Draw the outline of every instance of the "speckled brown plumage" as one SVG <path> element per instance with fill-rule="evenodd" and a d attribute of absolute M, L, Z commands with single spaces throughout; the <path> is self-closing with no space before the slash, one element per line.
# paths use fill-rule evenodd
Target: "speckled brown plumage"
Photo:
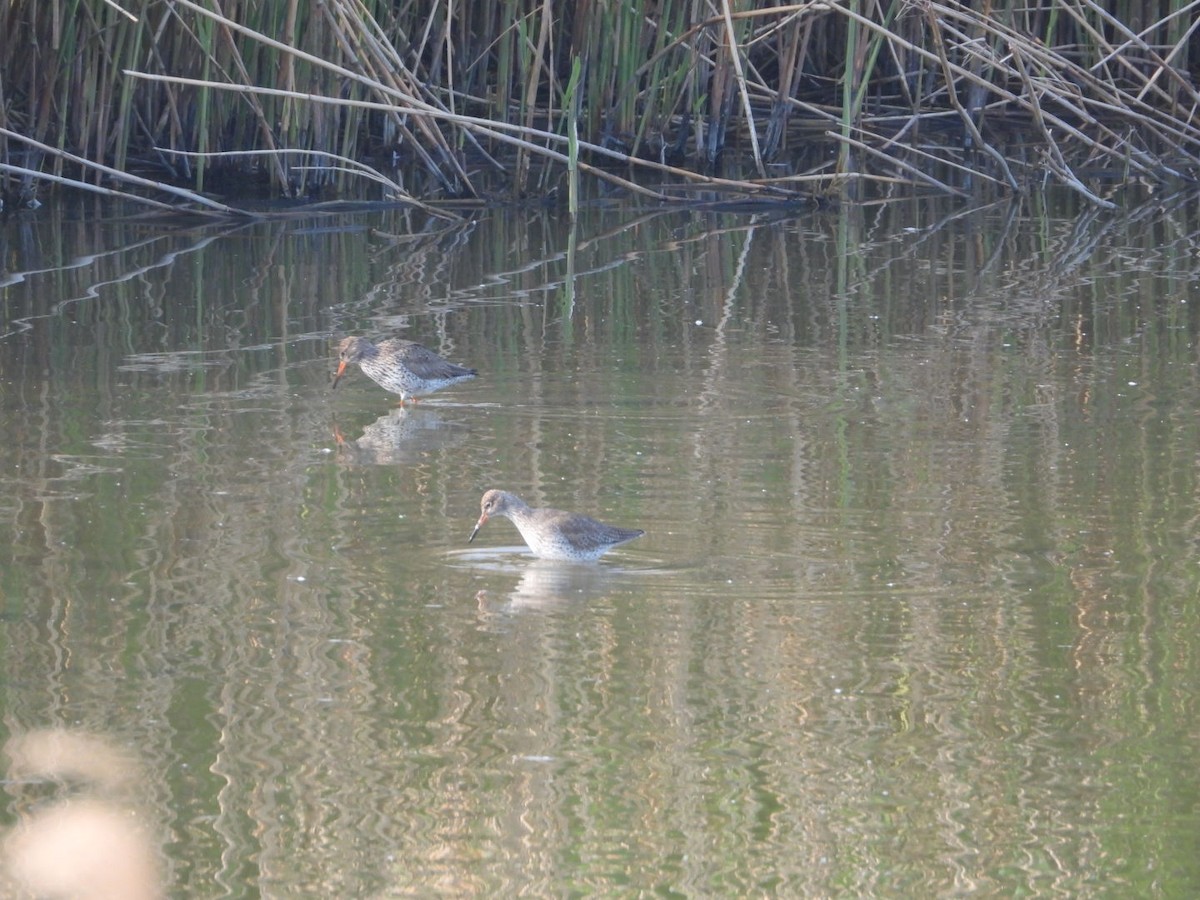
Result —
<path fill-rule="evenodd" d="M 344 339 L 339 345 L 339 364 L 333 380 L 335 389 L 349 364 L 358 364 L 362 371 L 383 388 L 401 396 L 401 404 L 411 397 L 415 399 L 476 376 L 477 370 L 451 363 L 422 345 L 403 339 L 388 339 L 375 344 L 363 337 L 352 336 Z"/>

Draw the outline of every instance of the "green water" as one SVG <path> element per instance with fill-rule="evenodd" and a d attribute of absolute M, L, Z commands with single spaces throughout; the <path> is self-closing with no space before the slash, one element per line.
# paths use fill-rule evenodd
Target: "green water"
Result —
<path fill-rule="evenodd" d="M 60 727 L 118 750 L 136 775 L 116 788 L 9 778 L 3 826 L 26 829 L 65 795 L 89 794 L 145 826 L 139 835 L 171 897 L 607 896 L 1195 896 L 1200 747 L 1197 541 L 1200 537 L 1195 205 L 1100 215 L 1069 209 L 858 208 L 785 220 L 648 210 L 589 212 L 575 229 L 543 210 L 486 212 L 466 227 L 438 231 L 408 213 L 194 228 L 49 208 L 5 221 L 0 352 L 0 700 L 5 738 Z M 503 519 L 465 543 L 490 487 L 648 532 L 592 566 L 534 561 Z M 357 371 L 331 392 L 334 337 L 401 334 L 481 373 L 406 410 Z"/>

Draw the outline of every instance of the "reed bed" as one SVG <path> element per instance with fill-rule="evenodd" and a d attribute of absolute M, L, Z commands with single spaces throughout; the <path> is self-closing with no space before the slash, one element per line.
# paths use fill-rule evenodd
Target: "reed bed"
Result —
<path fill-rule="evenodd" d="M 233 175 L 254 177 L 261 190 L 293 198 L 364 196 L 416 204 L 571 196 L 576 203 L 583 180 L 666 201 L 784 203 L 942 193 L 972 196 L 1061 184 L 1099 206 L 1111 205 L 1113 192 L 1130 184 L 1189 185 L 1200 171 L 1198 0 L 1102 4 L 1088 0 L 1001 0 L 979 4 L 906 0 L 851 0 L 769 4 L 744 0 L 434 2 L 143 0 L 12 0 L 0 10 L 0 178 L 7 203 L 28 203 L 42 185 L 65 184 L 228 215 L 238 204 L 218 201 Z"/>

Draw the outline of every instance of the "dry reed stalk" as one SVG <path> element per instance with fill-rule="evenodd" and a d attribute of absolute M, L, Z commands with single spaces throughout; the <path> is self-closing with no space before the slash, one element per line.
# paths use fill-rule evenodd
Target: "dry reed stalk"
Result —
<path fill-rule="evenodd" d="M 721 11 L 724 22 L 722 48 L 723 53 L 727 55 L 732 67 L 752 148 L 753 161 L 760 178 L 766 177 L 762 157 L 759 147 L 753 111 L 748 95 L 746 81 L 741 60 L 741 52 L 734 28 L 733 19 L 728 0 L 722 0 Z"/>
<path fill-rule="evenodd" d="M 565 165 L 569 160 L 568 154 L 548 148 L 550 143 L 568 144 L 567 136 L 527 127 L 414 106 L 404 110 L 408 116 L 445 120 L 497 141 L 536 151 L 546 159 Z M 580 141 L 579 146 L 594 155 L 682 179 L 694 187 L 718 189 L 780 200 L 800 200 L 787 190 L 771 184 L 721 178 L 647 160 L 634 158 L 613 149 Z M 640 185 L 598 167 L 579 161 L 580 171 L 609 182 L 633 193 L 659 200 L 671 200 L 670 194 Z M 379 109 L 385 106 L 375 101 L 346 101 L 315 95 L 295 95 L 310 102 Z M 279 95 L 285 93 L 277 89 L 257 88 L 220 83 L 198 82 L 197 84 L 225 91 L 237 92 L 252 91 L 263 94 Z M 191 79 L 127 71 L 128 76 L 151 81 L 177 83 L 193 83 Z M 518 136 L 520 134 L 540 138 L 545 143 L 533 143 Z"/>
<path fill-rule="evenodd" d="M 1019 186 L 1002 154 L 988 143 L 980 132 L 972 116 L 960 101 L 956 87 L 953 69 L 947 55 L 943 35 L 938 22 L 931 10 L 927 10 L 928 25 L 946 85 L 946 96 L 966 130 L 978 146 L 995 161 L 1002 172 L 1008 185 L 1015 191 Z M 976 85 L 984 80 L 976 76 Z"/>
<path fill-rule="evenodd" d="M 443 211 L 422 202 L 413 197 L 399 184 L 383 175 L 372 167 L 362 162 L 319 150 L 256 150 L 222 151 L 203 153 L 176 150 L 175 153 L 192 158 L 200 157 L 230 159 L 270 155 L 298 155 L 330 161 L 333 165 L 328 166 L 328 170 L 341 172 L 377 183 L 383 187 L 388 201 L 408 204 L 416 207 L 434 216 L 452 219 L 459 218 L 452 213 Z"/>
<path fill-rule="evenodd" d="M 906 50 L 930 61 L 936 60 L 942 70 L 948 98 L 968 131 L 979 142 L 982 138 L 969 115 L 955 97 L 953 87 L 958 81 L 977 87 L 1010 105 L 1023 110 L 1034 119 L 1044 139 L 1054 145 L 1045 151 L 1055 158 L 1061 158 L 1061 148 L 1051 129 L 1076 140 L 1096 153 L 1122 165 L 1131 164 L 1152 177 L 1163 165 L 1150 154 L 1130 146 L 1115 130 L 1087 114 L 1073 99 L 1077 92 L 1070 78 L 1044 82 L 1038 86 L 1007 58 L 988 57 L 991 67 L 1000 77 L 986 79 L 974 73 L 969 66 L 951 60 L 943 37 L 948 20 L 977 25 L 986 33 L 1002 39 L 1001 45 L 1011 48 L 1029 48 L 1055 72 L 1070 68 L 1068 61 L 1058 56 L 1049 61 L 1036 43 L 1010 30 L 990 17 L 984 17 L 959 4 L 926 3 L 924 9 L 934 36 L 935 53 L 909 42 L 903 42 Z M 1039 99 L 1040 93 L 1049 93 L 1055 102 L 1079 116 L 1097 132 L 1090 135 L 1060 115 L 1050 112 Z M 1092 202 L 1102 202 L 1063 166 L 1055 166 L 1054 173 L 1069 186 L 1080 191 Z M 954 49 L 966 55 L 981 53 L 981 43 L 971 40 L 960 28 Z M 1137 125 L 1146 125 L 1145 118 L 1119 102 L 1109 108 L 1111 112 Z M 848 9 L 839 9 L 839 14 L 872 31 L 883 33 L 881 26 Z M 1010 164 L 999 151 L 982 141 L 981 146 L 1006 170 Z M 1018 93 L 1003 86 L 1009 80 L 1019 82 L 1024 89 Z M 893 35 L 888 39 L 900 42 L 899 38 Z"/>
<path fill-rule="evenodd" d="M 1152 181 L 1190 178 L 1200 167 L 1200 94 L 1186 75 L 1188 47 L 1200 25 L 1200 2 L 1104 6 L 1093 0 L 995 0 L 983 7 L 954 0 L 818 0 L 767 7 L 751 0 L 660 0 L 648 5 L 514 0 L 505 6 L 452 0 L 434 6 L 362 0 L 269 4 L 180 0 L 165 6 L 146 0 L 78 0 L 79 15 L 62 16 L 58 3 L 14 0 L 0 9 L 0 126 L 28 135 L 41 147 L 9 141 L 27 155 L 14 170 L 62 172 L 77 159 L 110 158 L 121 169 L 128 149 L 139 141 L 202 184 L 207 164 L 250 147 L 266 156 L 277 188 L 298 193 L 324 180 L 360 178 L 369 125 L 411 150 L 449 196 L 477 195 L 465 162 L 468 147 L 498 170 L 490 146 L 512 147 L 517 163 L 507 171 L 514 192 L 529 191 L 532 160 L 544 161 L 543 178 L 563 165 L 572 179 L 585 174 L 661 200 L 677 191 L 642 187 L 596 163 L 635 166 L 696 187 L 788 202 L 797 198 L 786 186 L 894 182 L 896 178 L 956 193 L 955 173 L 983 174 L 1016 191 L 1045 173 L 1095 204 L 1107 203 L 1083 177 L 1081 161 Z M 807 138 L 833 130 L 841 164 L 782 178 L 765 178 L 765 160 L 776 156 L 792 133 Z M 691 147 L 702 165 L 716 166 L 726 141 L 744 137 L 755 179 L 719 179 L 668 164 Z M 1018 122 L 1035 141 L 1035 159 L 1028 160 L 1005 120 Z M 934 141 L 952 118 L 959 138 Z M 370 178 L 392 193 L 396 181 L 378 173 Z M 576 61 L 582 74 L 567 96 L 567 85 Z M 89 82 L 69 71 L 100 73 Z M 1148 24 L 1130 28 L 1135 12 Z"/>
<path fill-rule="evenodd" d="M 432 106 L 449 110 L 434 98 L 400 55 L 359 0 L 329 0 L 323 8 L 333 24 L 335 32 L 351 58 L 356 59 L 364 70 L 364 86 L 374 93 L 376 87 L 386 85 L 395 96 L 418 97 Z M 444 186 L 454 194 L 465 189 L 473 193 L 470 182 L 446 136 L 426 120 L 417 120 L 420 139 L 410 131 L 397 110 L 388 115 L 397 130 L 422 157 L 428 169 L 440 177 Z"/>
<path fill-rule="evenodd" d="M 197 212 L 206 212 L 228 215 L 242 215 L 241 211 L 189 190 L 157 182 L 111 168 L 81 157 L 61 151 L 5 128 L 0 128 L 0 136 L 29 146 L 39 151 L 79 166 L 86 171 L 94 172 L 99 177 L 111 178 L 119 182 L 168 193 L 202 207 Z M 62 184 L 68 184 L 91 192 L 114 196 L 122 196 L 148 205 L 165 208 L 173 208 L 156 200 L 127 192 L 121 192 L 77 179 L 70 179 L 56 173 L 49 173 L 8 164 L 0 164 L 1 170 Z"/>

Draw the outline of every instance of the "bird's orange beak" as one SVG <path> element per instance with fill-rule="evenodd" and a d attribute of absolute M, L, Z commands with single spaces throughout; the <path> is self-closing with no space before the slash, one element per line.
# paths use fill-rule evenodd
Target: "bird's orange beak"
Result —
<path fill-rule="evenodd" d="M 332 384 L 332 389 L 335 389 L 339 381 L 343 375 L 347 366 L 347 360 L 341 360 L 334 376 Z"/>
<path fill-rule="evenodd" d="M 467 542 L 471 543 L 478 532 L 487 521 L 487 517 L 484 513 L 477 522 Z"/>

